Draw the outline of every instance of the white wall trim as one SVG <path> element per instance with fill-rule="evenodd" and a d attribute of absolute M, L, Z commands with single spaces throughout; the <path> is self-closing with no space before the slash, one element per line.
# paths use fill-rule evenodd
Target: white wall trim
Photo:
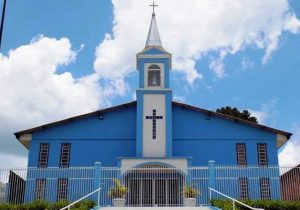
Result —
<path fill-rule="evenodd" d="M 166 157 L 166 117 L 165 94 L 144 94 L 143 101 L 143 157 Z M 156 115 L 164 118 L 156 120 L 156 139 L 152 139 L 153 133 L 153 123 L 151 119 L 146 119 L 146 116 L 152 116 L 154 108 L 156 111 Z"/>
<path fill-rule="evenodd" d="M 171 55 L 165 54 L 144 54 L 140 55 L 137 55 L 138 58 L 171 58 Z"/>
<path fill-rule="evenodd" d="M 173 69 L 172 68 L 172 55 L 170 54 L 137 54 L 136 60 L 136 64 L 137 70 L 140 70 L 139 64 L 138 60 L 139 62 L 139 59 L 148 58 L 168 58 L 169 60 L 169 70 Z"/>
<path fill-rule="evenodd" d="M 123 158 L 125 159 L 121 159 L 121 172 L 122 174 L 129 170 L 134 168 L 138 166 L 139 165 L 141 165 L 149 163 L 149 164 L 154 163 L 160 163 L 170 165 L 181 170 L 182 171 L 186 174 L 187 174 L 188 164 L 188 160 L 187 158 L 169 159 L 155 158 L 151 159 L 149 158 L 133 159 L 127 158 L 129 159 Z"/>

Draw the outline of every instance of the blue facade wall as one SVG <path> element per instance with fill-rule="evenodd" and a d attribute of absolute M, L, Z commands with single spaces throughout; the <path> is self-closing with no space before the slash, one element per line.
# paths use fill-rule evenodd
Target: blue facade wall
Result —
<path fill-rule="evenodd" d="M 71 166 L 91 166 L 96 161 L 100 161 L 104 165 L 116 165 L 116 157 L 136 157 L 136 106 L 133 106 L 104 114 L 104 118 L 102 121 L 96 116 L 55 127 L 50 128 L 33 134 L 33 138 L 31 143 L 28 164 L 29 167 L 36 167 L 37 165 L 40 143 L 50 143 L 49 167 L 53 167 L 58 166 L 61 143 L 71 143 Z M 173 105 L 172 110 L 173 118 L 172 116 L 173 156 L 178 157 L 192 157 L 191 165 L 206 165 L 209 160 L 215 160 L 217 164 L 236 164 L 236 143 L 246 143 L 247 155 L 248 164 L 257 164 L 257 143 L 266 143 L 268 151 L 268 160 L 270 165 L 278 165 L 276 139 L 276 134 L 271 133 L 230 121 L 214 117 L 207 120 L 204 113 L 197 112 Z"/>
<path fill-rule="evenodd" d="M 93 166 L 96 161 L 102 162 L 103 165 L 116 165 L 117 163 L 116 157 L 136 157 L 136 106 L 131 106 L 126 108 L 121 108 L 120 110 L 104 113 L 104 119 L 100 120 L 98 116 L 94 116 L 84 119 L 74 121 L 70 123 L 54 127 L 48 128 L 46 130 L 35 133 L 34 134 L 31 142 L 28 163 L 28 167 L 37 167 L 39 153 L 40 143 L 50 143 L 49 163 L 48 167 L 58 167 L 59 165 L 61 143 L 71 143 L 71 149 L 70 166 Z"/>
<path fill-rule="evenodd" d="M 118 161 L 118 157 L 137 157 L 136 139 L 137 131 L 137 106 L 133 105 L 126 108 L 122 108 L 113 112 L 104 113 L 104 119 L 100 120 L 98 116 L 94 116 L 51 128 L 33 134 L 33 138 L 30 147 L 29 160 L 28 167 L 37 167 L 40 143 L 50 143 L 49 167 L 59 167 L 61 143 L 71 143 L 71 152 L 70 167 L 83 166 L 94 166 L 94 162 L 99 161 L 104 166 L 117 166 Z M 198 112 L 172 104 L 172 121 L 172 133 L 173 139 L 169 147 L 172 148 L 173 157 L 191 157 L 190 166 L 207 166 L 209 160 L 214 160 L 217 165 L 236 165 L 236 143 L 246 143 L 247 159 L 248 165 L 258 165 L 257 147 L 257 143 L 267 143 L 268 159 L 269 165 L 278 165 L 276 138 L 276 134 L 271 133 L 266 131 L 227 120 L 211 116 L 209 121 L 204 113 Z M 69 201 L 74 200 L 82 196 L 95 189 L 94 184 L 94 173 L 93 169 L 82 178 L 76 173 L 76 179 L 73 179 L 74 174 L 64 172 L 62 173 L 58 172 L 54 173 L 45 169 L 45 173 L 32 172 L 28 173 L 26 186 L 25 199 L 26 203 L 35 199 L 36 178 L 47 178 L 46 186 L 52 186 L 52 188 L 46 190 L 45 198 L 50 201 L 56 201 L 57 197 L 57 182 L 59 177 L 69 178 L 68 189 L 68 196 Z M 216 180 L 216 188 L 222 192 L 226 192 L 230 195 L 239 198 L 238 187 L 238 177 L 256 177 L 249 179 L 249 197 L 259 199 L 260 193 L 259 178 L 266 177 L 276 177 L 270 180 L 271 196 L 272 199 L 280 199 L 280 193 L 279 172 L 266 168 L 262 168 L 257 175 L 233 172 L 231 181 L 226 184 L 232 185 L 232 191 L 228 191 L 227 185 L 223 183 L 222 178 Z M 208 198 L 208 179 L 192 179 L 190 184 L 201 187 L 203 194 L 198 199 L 198 203 L 204 203 Z M 223 176 L 219 173 L 218 178 Z"/>
<path fill-rule="evenodd" d="M 178 157 L 192 157 L 191 165 L 206 165 L 209 160 L 214 160 L 218 164 L 237 165 L 236 154 L 236 143 L 246 143 L 247 159 L 248 165 L 258 164 L 257 143 L 267 143 L 268 159 L 269 165 L 277 165 L 278 163 L 276 140 L 276 134 L 272 133 L 231 121 L 211 116 L 209 120 L 206 119 L 206 115 L 204 113 L 198 112 L 180 107 L 173 104 L 173 152 L 173 156 Z"/>

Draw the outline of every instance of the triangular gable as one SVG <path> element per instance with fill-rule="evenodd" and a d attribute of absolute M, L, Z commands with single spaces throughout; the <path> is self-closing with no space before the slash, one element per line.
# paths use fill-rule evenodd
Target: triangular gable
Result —
<path fill-rule="evenodd" d="M 172 55 L 168 52 L 164 50 L 164 49 L 157 46 L 151 46 L 146 48 L 142 51 L 136 55 L 136 65 L 138 70 L 139 68 L 138 63 L 139 65 L 139 59 L 144 58 L 154 58 L 152 57 L 158 58 L 169 59 L 169 69 L 172 69 L 172 65 L 171 67 L 172 61 Z"/>
<path fill-rule="evenodd" d="M 162 48 L 161 48 L 157 46 L 150 46 L 152 47 L 148 47 L 146 48 L 142 51 L 137 54 L 138 55 L 153 55 L 166 54 L 171 55 L 171 54 Z"/>

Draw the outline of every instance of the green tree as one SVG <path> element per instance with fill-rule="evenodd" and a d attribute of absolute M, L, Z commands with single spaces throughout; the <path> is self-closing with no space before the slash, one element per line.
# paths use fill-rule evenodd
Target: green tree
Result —
<path fill-rule="evenodd" d="M 216 110 L 217 113 L 219 113 L 235 117 L 245 120 L 250 121 L 256 123 L 258 123 L 258 121 L 256 117 L 250 115 L 252 114 L 247 110 L 240 111 L 236 108 L 234 106 L 234 108 L 227 106 L 226 107 L 222 107 Z"/>

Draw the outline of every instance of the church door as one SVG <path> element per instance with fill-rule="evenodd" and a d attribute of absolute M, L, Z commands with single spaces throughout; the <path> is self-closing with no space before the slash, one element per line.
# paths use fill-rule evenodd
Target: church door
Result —
<path fill-rule="evenodd" d="M 128 189 L 127 202 L 128 206 L 179 206 L 182 202 L 182 195 L 181 190 L 184 182 L 183 176 L 177 173 L 175 174 L 172 173 L 171 177 L 169 173 L 162 174 L 164 173 L 156 174 L 158 173 L 145 173 L 147 174 L 139 173 L 133 173 L 126 176 L 126 182 Z"/>
<path fill-rule="evenodd" d="M 176 206 L 180 204 L 180 191 L 179 180 L 173 179 L 130 179 L 128 188 L 129 188 L 128 196 L 127 200 L 129 206 Z"/>

